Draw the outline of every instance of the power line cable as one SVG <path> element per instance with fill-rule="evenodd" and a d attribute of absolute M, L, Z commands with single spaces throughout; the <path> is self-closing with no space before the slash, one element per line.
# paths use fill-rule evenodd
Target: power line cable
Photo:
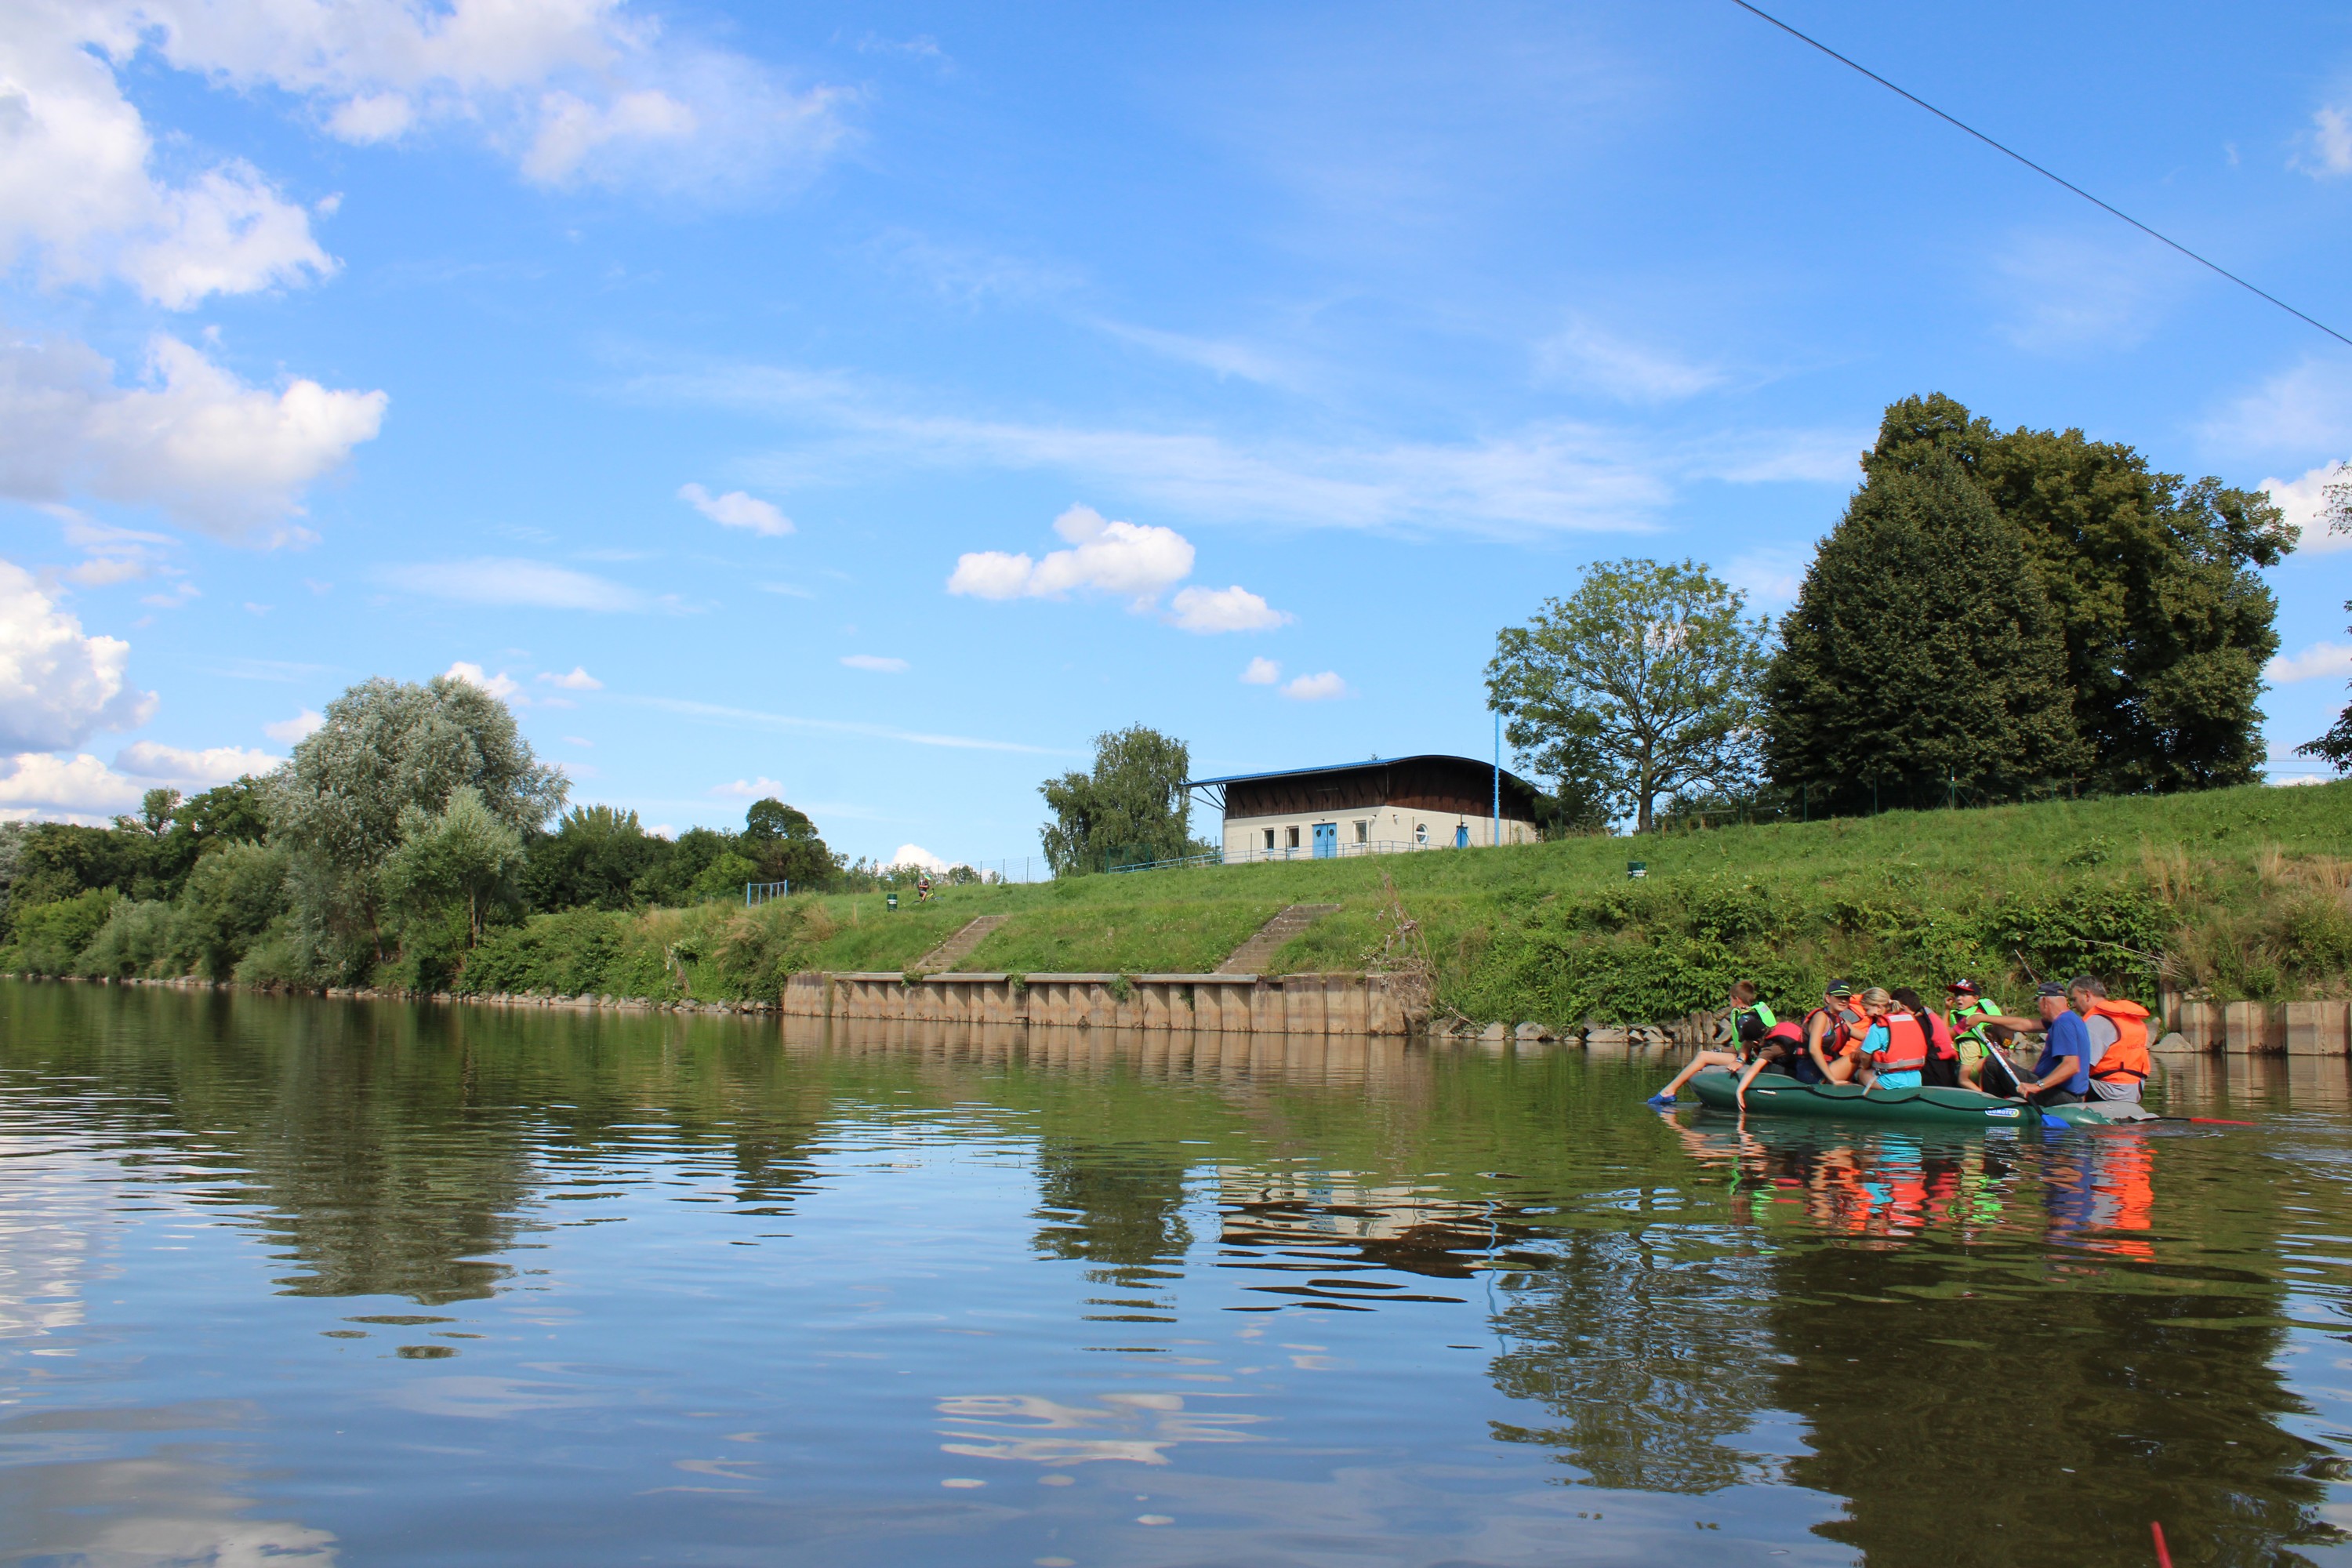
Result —
<path fill-rule="evenodd" d="M 1732 0 L 1733 4 L 1872 80 L 2189 258 L 2350 347 L 2352 339 L 2095 195 L 2039 163 L 1925 100 L 1844 55 L 1744 0 Z"/>

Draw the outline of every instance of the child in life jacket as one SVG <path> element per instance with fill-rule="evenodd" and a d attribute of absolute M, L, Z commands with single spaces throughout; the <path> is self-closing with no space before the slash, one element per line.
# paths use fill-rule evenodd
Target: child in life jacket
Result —
<path fill-rule="evenodd" d="M 1730 990 L 1728 1021 L 1733 1037 L 1739 1048 L 1737 1052 L 1709 1049 L 1698 1052 L 1662 1090 L 1649 1098 L 1647 1103 L 1663 1108 L 1675 1105 L 1677 1090 L 1697 1073 L 1714 1067 L 1736 1071 L 1754 1060 L 1759 1041 L 1780 1023 L 1769 1007 L 1759 1000 L 1759 989 L 1752 981 L 1743 979 L 1736 983 Z"/>
<path fill-rule="evenodd" d="M 1923 1082 L 1929 1087 L 1961 1088 L 1963 1066 L 1960 1049 L 1947 1021 L 1929 1009 L 1915 989 L 1898 986 L 1890 993 L 1896 1005 L 1918 1018 L 1928 1034 L 1929 1058 L 1923 1071 Z"/>
<path fill-rule="evenodd" d="M 1882 988 L 1871 987 L 1860 998 L 1869 1023 L 1860 1047 L 1859 1074 L 1866 1088 L 1890 1089 L 1921 1088 L 1924 1071 L 1931 1057 L 1930 1037 L 1919 1014 L 1899 1007 L 1891 994 Z"/>

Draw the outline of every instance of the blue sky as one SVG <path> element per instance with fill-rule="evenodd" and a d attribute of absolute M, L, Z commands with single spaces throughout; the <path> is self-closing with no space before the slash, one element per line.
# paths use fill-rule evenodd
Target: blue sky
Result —
<path fill-rule="evenodd" d="M 7 364 L 0 367 L 0 810 L 103 817 L 158 781 L 193 788 L 277 757 L 351 681 L 464 670 L 511 697 L 531 742 L 595 799 L 673 827 L 738 821 L 751 794 L 782 793 L 853 856 L 1034 854 L 1042 777 L 1082 763 L 1096 731 L 1142 721 L 1186 738 L 1202 773 L 1491 746 L 1479 676 L 1495 635 L 1598 558 L 1692 555 L 1781 609 L 1890 399 L 1940 389 L 2002 425 L 2069 426 L 2137 445 L 2165 469 L 2279 487 L 2309 513 L 2327 464 L 2352 456 L 2352 353 L 1727 4 L 1546 7 L 651 6 L 586 0 L 153 0 L 0 5 L 0 224 Z M 2352 13 L 2323 6 L 1985 5 L 1968 14 L 1792 2 L 1780 15 L 2330 323 L 2352 332 Z M 2286 652 L 2265 705 L 2281 776 L 2345 700 L 2352 556 L 2317 531 L 2274 579 Z"/>

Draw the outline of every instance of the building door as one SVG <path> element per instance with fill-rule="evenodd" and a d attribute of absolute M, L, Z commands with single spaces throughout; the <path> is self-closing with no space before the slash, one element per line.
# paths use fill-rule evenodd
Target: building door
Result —
<path fill-rule="evenodd" d="M 1466 824 L 1458 824 L 1454 844 L 1458 847 L 1467 847 L 1469 843 L 1469 834 Z"/>
<path fill-rule="evenodd" d="M 1318 858 L 1335 858 L 1338 853 L 1338 825 L 1334 823 L 1318 823 L 1313 826 L 1313 856 Z"/>

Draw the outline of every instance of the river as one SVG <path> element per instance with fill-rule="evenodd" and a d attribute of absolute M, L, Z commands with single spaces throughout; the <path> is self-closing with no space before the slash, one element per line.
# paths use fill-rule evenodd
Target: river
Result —
<path fill-rule="evenodd" d="M 0 1021 L 0 1563 L 35 1564 L 2150 1564 L 2159 1521 L 2179 1564 L 2350 1563 L 2352 1136 L 2345 1062 L 2239 1062 L 2166 1084 L 2170 1110 L 2256 1123 L 2095 1133 L 1910 1134 L 1659 1115 L 1639 1102 L 1663 1074 L 1635 1063 L 1339 1039 L 988 1035 L 668 1016 L 453 1007 L 5 983 Z"/>

